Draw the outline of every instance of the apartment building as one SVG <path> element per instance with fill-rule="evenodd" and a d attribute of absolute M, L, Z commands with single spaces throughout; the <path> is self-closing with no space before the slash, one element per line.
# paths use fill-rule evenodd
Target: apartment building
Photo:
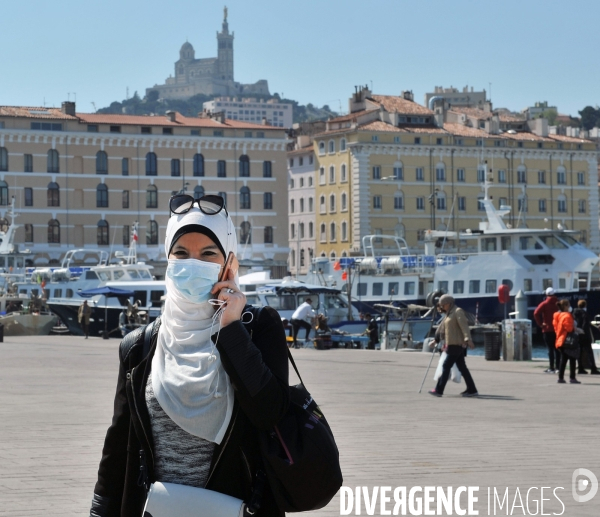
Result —
<path fill-rule="evenodd" d="M 169 212 L 168 201 L 173 192 L 184 191 L 198 197 L 206 193 L 219 194 L 226 198 L 227 209 L 237 227 L 241 260 L 285 265 L 288 257 L 286 135 L 281 128 L 211 117 L 185 117 L 173 111 L 163 116 L 143 116 L 76 113 L 75 103 L 65 102 L 61 108 L 41 108 L 0 106 L 0 228 L 8 223 L 4 217 L 14 195 L 19 216 L 15 242 L 33 251 L 35 264 L 54 264 L 71 248 L 99 248 L 115 251 L 129 247 L 134 222 L 139 222 L 138 254 L 147 260 L 164 260 L 164 239 Z"/>

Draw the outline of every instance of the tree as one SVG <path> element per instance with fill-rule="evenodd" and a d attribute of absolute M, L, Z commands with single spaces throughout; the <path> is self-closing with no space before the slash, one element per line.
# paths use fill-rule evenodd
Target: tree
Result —
<path fill-rule="evenodd" d="M 554 109 L 548 109 L 546 110 L 540 114 L 540 118 L 546 118 L 548 121 L 548 125 L 552 126 L 556 125 L 556 119 L 558 114 L 556 110 Z"/>
<path fill-rule="evenodd" d="M 579 111 L 581 118 L 581 124 L 583 129 L 589 130 L 598 125 L 600 117 L 600 113 L 598 109 L 591 106 L 586 106 L 583 110 Z"/>

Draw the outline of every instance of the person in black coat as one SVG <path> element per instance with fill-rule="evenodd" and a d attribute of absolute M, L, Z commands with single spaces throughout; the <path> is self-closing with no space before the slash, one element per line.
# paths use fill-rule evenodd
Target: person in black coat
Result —
<path fill-rule="evenodd" d="M 262 465 L 258 440 L 259 431 L 271 429 L 286 412 L 289 404 L 288 354 L 283 327 L 276 311 L 267 307 L 259 310 L 248 307 L 231 271 L 218 282 L 227 256 L 237 250 L 235 227 L 217 196 L 206 196 L 198 200 L 182 195 L 172 197 L 170 208 L 175 213 L 169 220 L 165 245 L 169 263 L 166 276 L 167 296 L 163 316 L 153 325 L 149 352 L 144 356 L 145 327 L 124 338 L 119 351 L 120 364 L 112 423 L 107 431 L 89 517 L 141 517 L 150 484 L 157 481 L 175 483 L 213 490 L 247 501 L 260 496 L 260 507 L 254 515 L 258 517 L 283 517 L 284 513 L 277 506 L 267 483 L 259 490 Z"/>
<path fill-rule="evenodd" d="M 585 369 L 586 359 L 590 366 L 590 373 L 596 375 L 600 375 L 600 372 L 596 366 L 592 346 L 592 335 L 591 324 L 589 320 L 589 316 L 586 309 L 587 302 L 581 298 L 577 303 L 577 308 L 572 312 L 578 328 L 584 332 L 579 334 L 580 354 L 578 361 L 578 374 L 585 374 L 589 373 Z"/>
<path fill-rule="evenodd" d="M 375 318 L 370 315 L 366 313 L 365 318 L 368 322 L 367 330 L 366 331 L 369 337 L 369 342 L 367 348 L 373 350 L 375 349 L 375 345 L 379 342 L 379 331 L 378 324 Z"/>

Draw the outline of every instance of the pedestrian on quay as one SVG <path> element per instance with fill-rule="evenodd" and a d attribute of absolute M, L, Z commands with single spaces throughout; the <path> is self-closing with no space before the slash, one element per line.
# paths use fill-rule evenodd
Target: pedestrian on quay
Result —
<path fill-rule="evenodd" d="M 478 396 L 478 392 L 465 360 L 467 348 L 473 349 L 474 345 L 471 336 L 467 318 L 463 310 L 456 305 L 454 298 L 448 294 L 444 294 L 439 301 L 439 306 L 446 314 L 446 316 L 440 325 L 444 325 L 443 331 L 440 331 L 440 335 L 444 335 L 446 342 L 446 350 L 447 356 L 444 362 L 442 374 L 437 383 L 435 389 L 428 391 L 431 395 L 441 397 L 449 378 L 452 367 L 456 364 L 466 383 L 467 389 L 460 394 L 464 397 L 473 397 Z"/>
<path fill-rule="evenodd" d="M 243 514 L 259 517 L 284 517 L 260 469 L 259 430 L 271 430 L 285 414 L 289 405 L 288 352 L 284 330 L 277 312 L 268 306 L 257 311 L 249 306 L 237 283 L 236 266 L 229 266 L 237 251 L 236 229 L 220 196 L 207 195 L 197 199 L 185 194 L 176 194 L 169 201 L 171 216 L 166 229 L 165 250 L 168 261 L 165 278 L 166 296 L 163 315 L 154 322 L 149 334 L 145 326 L 127 335 L 119 345 L 120 365 L 112 422 L 106 435 L 89 517 L 133 517 L 142 515 L 148 495 L 161 494 L 150 485 L 157 482 L 181 485 L 177 490 L 187 490 L 192 487 L 199 508 L 214 504 L 215 492 L 236 498 L 249 504 Z M 170 515 L 180 515 L 178 505 L 182 500 L 175 497 L 168 502 Z M 260 496 L 260 509 L 255 503 Z"/>
<path fill-rule="evenodd" d="M 560 368 L 560 362 L 561 354 L 556 346 L 556 336 L 553 324 L 553 317 L 557 310 L 557 305 L 558 299 L 555 295 L 555 291 L 552 287 L 548 287 L 545 292 L 546 297 L 538 306 L 534 311 L 534 318 L 539 327 L 541 328 L 544 341 L 547 347 L 549 359 L 549 368 L 545 370 L 545 373 L 557 373 Z"/>
<path fill-rule="evenodd" d="M 305 341 L 309 341 L 309 335 L 312 329 L 312 320 L 317 316 L 311 305 L 312 301 L 310 298 L 306 298 L 304 302 L 295 310 L 290 321 L 292 327 L 293 347 L 298 349 L 297 338 L 300 328 L 306 329 Z"/>
<path fill-rule="evenodd" d="M 566 383 L 564 376 L 567 362 L 569 362 L 570 376 L 570 384 L 580 384 L 575 375 L 576 369 L 576 361 L 577 355 L 572 356 L 567 354 L 566 350 L 562 348 L 568 333 L 573 332 L 575 328 L 574 319 L 571 310 L 570 302 L 566 299 L 561 299 L 557 304 L 557 311 L 553 317 L 553 324 L 556 335 L 556 347 L 560 352 L 562 356 L 560 364 L 558 383 Z"/>
<path fill-rule="evenodd" d="M 368 349 L 374 350 L 377 343 L 379 343 L 379 327 L 376 318 L 371 315 L 370 313 L 365 314 L 365 319 L 369 322 L 367 327 L 366 332 L 369 337 L 369 341 L 367 346 L 367 350 Z"/>
<path fill-rule="evenodd" d="M 572 312 L 578 329 L 581 329 L 582 333 L 579 334 L 580 354 L 578 362 L 578 374 L 585 374 L 589 373 L 585 369 L 585 364 L 589 364 L 590 368 L 590 373 L 594 375 L 600 375 L 600 371 L 596 365 L 592 347 L 593 338 L 591 325 L 587 311 L 587 302 L 583 299 L 578 300 L 577 308 Z"/>
<path fill-rule="evenodd" d="M 85 339 L 88 339 L 89 333 L 89 323 L 92 312 L 91 308 L 88 304 L 88 300 L 84 300 L 84 302 L 80 306 L 78 312 L 78 321 L 81 326 L 83 330 L 85 335 Z"/>

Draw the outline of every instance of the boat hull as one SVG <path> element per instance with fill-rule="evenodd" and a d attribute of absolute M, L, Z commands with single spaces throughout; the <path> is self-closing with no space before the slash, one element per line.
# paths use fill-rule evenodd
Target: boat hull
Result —
<path fill-rule="evenodd" d="M 4 336 L 26 336 L 49 335 L 50 331 L 57 321 L 57 317 L 52 314 L 27 314 L 11 313 L 0 318 L 0 322 L 4 327 Z"/>

